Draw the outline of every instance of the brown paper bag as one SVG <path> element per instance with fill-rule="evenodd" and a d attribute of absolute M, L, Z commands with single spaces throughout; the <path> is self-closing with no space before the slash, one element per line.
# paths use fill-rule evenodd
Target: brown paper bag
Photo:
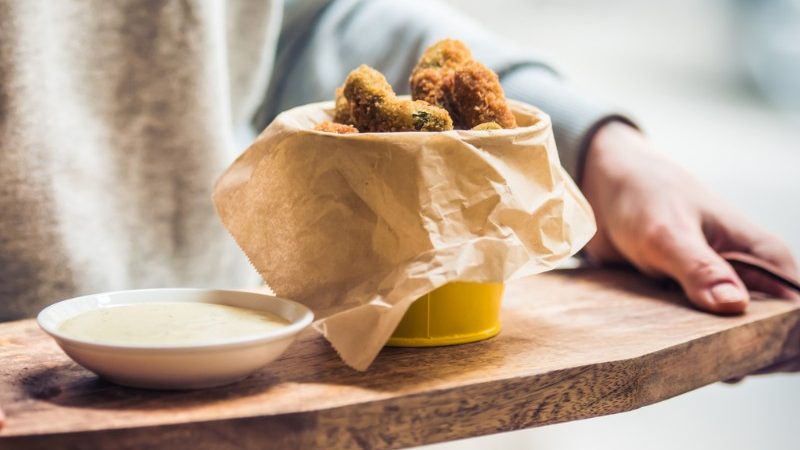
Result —
<path fill-rule="evenodd" d="M 376 356 L 413 300 L 450 281 L 500 282 L 549 269 L 578 251 L 596 231 L 590 206 L 560 165 L 548 115 L 526 104 L 511 102 L 520 127 L 507 130 L 347 134 L 342 135 L 312 131 L 315 124 L 332 118 L 332 101 L 298 107 L 280 114 L 218 180 L 213 198 L 221 220 L 267 283 L 280 296 L 299 301 L 312 308 L 319 319 L 314 325 L 332 344 L 347 364 L 364 371 Z"/>

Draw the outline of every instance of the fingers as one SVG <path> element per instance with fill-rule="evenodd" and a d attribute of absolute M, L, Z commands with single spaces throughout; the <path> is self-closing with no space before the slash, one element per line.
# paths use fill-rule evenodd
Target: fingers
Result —
<path fill-rule="evenodd" d="M 723 380 L 723 383 L 730 384 L 737 384 L 744 380 L 745 376 L 738 376 L 740 377 L 728 378 L 730 379 Z"/>
<path fill-rule="evenodd" d="M 749 295 L 745 286 L 730 264 L 721 258 L 709 245 L 700 228 L 688 225 L 681 226 L 672 224 L 652 227 L 645 235 L 643 247 L 640 252 L 643 256 L 642 265 L 647 270 L 667 275 L 678 281 L 689 299 L 699 308 L 719 314 L 735 314 L 744 312 L 749 302 Z"/>
<path fill-rule="evenodd" d="M 0 429 L 2 429 L 5 421 L 5 416 L 3 412 L 2 408 L 0 408 Z"/>
<path fill-rule="evenodd" d="M 750 251 L 753 255 L 771 263 L 786 272 L 796 276 L 798 273 L 797 265 L 788 248 L 783 243 L 773 236 L 768 234 L 762 234 L 751 243 L 750 247 Z M 793 299 L 800 299 L 800 294 L 788 288 L 782 284 L 764 274 L 752 269 L 744 268 L 740 268 L 738 271 L 747 285 L 752 289 L 761 292 L 780 298 Z"/>
<path fill-rule="evenodd" d="M 796 358 L 776 363 L 754 371 L 748 374 L 741 375 L 724 380 L 722 382 L 729 384 L 736 384 L 744 380 L 748 375 L 759 375 L 779 373 L 793 373 L 800 372 L 800 360 Z"/>
<path fill-rule="evenodd" d="M 800 372 L 800 359 L 795 358 L 785 361 L 783 361 L 757 370 L 752 374 L 757 375 L 761 374 L 782 373 L 791 373 Z"/>
<path fill-rule="evenodd" d="M 752 248 L 753 254 L 762 258 L 778 266 L 779 268 L 796 276 L 800 274 L 797 263 L 788 247 L 780 240 L 776 237 L 770 234 L 765 234 L 755 244 Z"/>
<path fill-rule="evenodd" d="M 726 249 L 733 249 L 745 252 L 770 263 L 791 275 L 798 275 L 798 266 L 789 249 L 781 240 L 757 226 L 740 217 L 736 217 L 732 212 L 724 217 L 733 218 L 721 224 L 718 217 L 710 220 L 708 232 L 721 237 L 720 247 Z M 753 290 L 765 293 L 769 295 L 781 298 L 800 299 L 800 294 L 762 273 L 746 267 L 736 266 L 737 271 L 747 286 Z"/>
<path fill-rule="evenodd" d="M 724 209 L 703 217 L 704 227 L 709 235 L 714 236 L 718 246 L 722 249 L 739 251 L 751 254 L 773 264 L 779 268 L 792 274 L 798 275 L 798 266 L 790 250 L 780 239 L 744 218 L 734 211 Z"/>
<path fill-rule="evenodd" d="M 737 272 L 743 281 L 751 290 L 761 292 L 777 298 L 792 299 L 800 299 L 800 293 L 788 288 L 774 279 L 756 270 L 742 267 L 736 267 Z"/>

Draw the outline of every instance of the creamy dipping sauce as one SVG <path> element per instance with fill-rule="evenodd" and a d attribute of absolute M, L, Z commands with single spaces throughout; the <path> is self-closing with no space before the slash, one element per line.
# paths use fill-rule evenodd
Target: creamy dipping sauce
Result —
<path fill-rule="evenodd" d="M 207 344 L 257 337 L 267 332 L 285 327 L 290 322 L 272 313 L 231 306 L 206 303 L 182 302 L 170 302 L 166 303 L 144 303 L 103 307 L 82 313 L 65 321 L 59 328 L 60 332 L 72 338 L 105 344 L 126 345 L 159 346 Z"/>

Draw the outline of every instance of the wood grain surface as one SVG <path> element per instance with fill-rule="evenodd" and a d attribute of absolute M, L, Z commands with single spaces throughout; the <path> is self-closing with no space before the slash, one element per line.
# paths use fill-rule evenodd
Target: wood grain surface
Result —
<path fill-rule="evenodd" d="M 479 343 L 428 349 L 386 348 L 368 371 L 361 374 L 345 366 L 325 341 L 309 330 L 279 360 L 238 384 L 215 389 L 179 392 L 157 392 L 118 387 L 104 381 L 69 360 L 32 320 L 0 324 L 0 403 L 6 411 L 7 424 L 0 432 L 0 449 L 41 448 L 159 448 L 182 449 L 355 448 L 370 449 L 406 447 L 627 411 L 768 365 L 782 355 L 793 355 L 800 340 L 800 304 L 783 300 L 756 300 L 744 316 L 716 317 L 691 309 L 677 290 L 670 290 L 627 271 L 577 271 L 541 275 L 509 284 L 504 304 L 503 331 L 495 338 Z"/>

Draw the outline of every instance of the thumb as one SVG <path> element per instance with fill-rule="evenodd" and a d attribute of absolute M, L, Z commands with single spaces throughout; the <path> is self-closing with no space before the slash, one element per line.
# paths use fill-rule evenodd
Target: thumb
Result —
<path fill-rule="evenodd" d="M 679 282 L 690 301 L 702 309 L 720 314 L 736 314 L 744 312 L 749 302 L 749 293 L 731 265 L 724 260 L 711 248 L 699 227 L 695 228 L 689 227 L 679 230 L 674 227 L 663 227 L 646 242 L 648 248 L 645 252 L 645 265 L 671 277 Z"/>

